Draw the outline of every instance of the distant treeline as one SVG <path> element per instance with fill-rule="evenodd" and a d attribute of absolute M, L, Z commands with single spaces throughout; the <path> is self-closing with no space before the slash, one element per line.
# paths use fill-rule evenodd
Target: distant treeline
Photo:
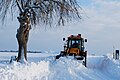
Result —
<path fill-rule="evenodd" d="M 19 51 L 11 50 L 0 50 L 0 52 L 17 52 Z M 27 51 L 27 53 L 43 53 L 40 51 Z"/>

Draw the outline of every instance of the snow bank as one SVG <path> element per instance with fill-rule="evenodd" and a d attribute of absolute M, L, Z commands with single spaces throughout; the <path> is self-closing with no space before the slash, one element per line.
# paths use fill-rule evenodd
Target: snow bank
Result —
<path fill-rule="evenodd" d="M 80 74 L 82 70 L 86 70 L 86 68 L 81 64 L 77 61 L 75 60 L 64 58 L 60 58 L 60 59 L 52 63 L 51 62 L 50 68 L 51 74 L 49 76 L 49 80 L 83 80 L 82 77 L 79 77 L 81 76 L 77 74 Z"/>
<path fill-rule="evenodd" d="M 47 80 L 47 76 L 48 76 L 50 72 L 49 69 L 49 62 L 41 61 L 42 62 L 34 63 L 24 64 L 20 64 L 15 62 L 5 67 L 0 67 L 0 80 Z"/>
<path fill-rule="evenodd" d="M 95 69 L 99 70 L 99 72 L 103 72 L 101 73 L 105 75 L 104 78 L 107 77 L 107 80 L 115 80 L 113 79 L 118 80 L 120 79 L 120 60 L 116 60 L 111 58 L 111 56 L 107 56 L 103 55 L 105 56 L 89 56 L 88 59 L 88 63 L 87 61 L 88 65 L 88 68 L 94 70 L 92 69 L 96 70 Z"/>
<path fill-rule="evenodd" d="M 101 69 L 106 68 L 107 65 L 109 61 L 108 60 L 107 56 L 89 56 L 87 59 L 87 67 L 89 68 L 93 68 L 93 69 L 97 68 Z"/>
<path fill-rule="evenodd" d="M 104 73 L 114 79 L 119 80 L 120 80 L 120 60 L 116 60 L 111 58 L 109 58 L 109 60 L 106 70 L 104 70 Z"/>

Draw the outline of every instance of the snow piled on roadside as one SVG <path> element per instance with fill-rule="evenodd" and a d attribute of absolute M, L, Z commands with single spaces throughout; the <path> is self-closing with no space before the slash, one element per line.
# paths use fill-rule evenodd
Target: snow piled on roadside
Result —
<path fill-rule="evenodd" d="M 16 62 L 10 63 L 12 64 L 6 63 L 0 63 L 0 80 L 115 80 L 120 80 L 120 60 L 115 60 L 108 56 L 88 56 L 87 61 L 87 67 L 84 67 L 80 61 L 69 58 L 60 58 L 59 60 L 55 60 L 53 54 L 52 56 L 49 54 L 29 54 L 29 57 L 30 61 L 35 61 L 33 62 L 29 62 L 26 64 L 21 64 Z"/>
<path fill-rule="evenodd" d="M 100 78 L 101 76 L 101 80 L 120 80 L 120 60 L 111 59 L 113 58 L 111 56 L 107 56 L 103 55 L 105 56 L 89 56 L 88 59 L 88 68 L 92 70 L 92 71 L 96 71 L 93 73 L 97 73 L 97 74 L 99 77 Z M 99 71 L 101 73 L 98 73 Z"/>
<path fill-rule="evenodd" d="M 6 66 L 7 67 L 0 67 L 0 80 L 47 80 L 47 76 L 48 76 L 50 72 L 49 69 L 49 62 L 42 61 L 37 63 L 22 64 L 15 62 L 11 64 Z"/>

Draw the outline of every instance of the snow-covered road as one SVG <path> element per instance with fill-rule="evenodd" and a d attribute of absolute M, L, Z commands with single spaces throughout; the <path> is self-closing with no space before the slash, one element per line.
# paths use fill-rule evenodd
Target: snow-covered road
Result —
<path fill-rule="evenodd" d="M 33 53 L 29 53 L 28 56 L 28 61 L 30 61 L 26 64 L 22 64 L 15 62 L 14 62 L 10 64 L 9 63 L 10 58 L 13 54 L 13 56 L 17 55 L 17 53 L 4 53 L 0 52 L 0 80 L 120 80 L 120 60 L 114 60 L 109 56 L 88 56 L 87 61 L 87 67 L 85 67 L 80 63 L 81 62 L 70 58 L 60 58 L 60 59 L 55 61 L 54 58 L 54 56 L 57 54 L 41 53 L 36 53 L 38 54 Z"/>

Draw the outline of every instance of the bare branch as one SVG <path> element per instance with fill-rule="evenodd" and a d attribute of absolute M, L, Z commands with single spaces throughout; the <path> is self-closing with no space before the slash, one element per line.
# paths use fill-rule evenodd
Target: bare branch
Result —
<path fill-rule="evenodd" d="M 56 23 L 57 21 L 59 25 L 62 24 L 64 25 L 65 21 L 71 20 L 72 19 L 77 18 L 81 19 L 81 17 L 79 13 L 78 8 L 82 9 L 81 8 L 79 5 L 78 5 L 76 0 L 1 0 L 0 3 L 0 15 L 1 19 L 4 19 L 6 15 L 8 10 L 9 10 L 9 8 L 10 6 L 13 11 L 15 7 L 18 7 L 19 11 L 20 9 L 20 13 L 22 12 L 26 12 L 29 16 L 30 14 L 31 23 L 34 25 L 41 23 L 50 24 L 50 25 L 56 21 Z M 12 7 L 14 6 L 12 5 L 18 5 L 16 6 Z"/>
<path fill-rule="evenodd" d="M 17 5 L 20 11 L 21 14 L 23 12 L 21 6 L 20 8 L 20 4 L 18 0 L 16 0 Z M 22 3 L 21 5 L 23 5 Z"/>

